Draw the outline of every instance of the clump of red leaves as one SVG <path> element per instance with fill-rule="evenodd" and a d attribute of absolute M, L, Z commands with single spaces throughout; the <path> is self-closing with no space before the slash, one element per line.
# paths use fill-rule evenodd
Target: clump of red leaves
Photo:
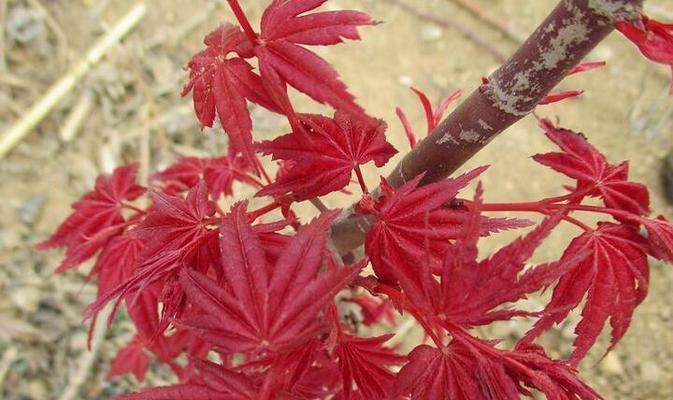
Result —
<path fill-rule="evenodd" d="M 366 115 L 329 64 L 305 46 L 338 44 L 344 39 L 358 39 L 358 26 L 376 24 L 365 14 L 353 11 L 314 11 L 327 0 L 273 0 L 263 14 L 259 33 L 253 29 L 236 0 L 228 0 L 243 29 L 225 23 L 205 38 L 206 48 L 191 59 L 184 94 L 192 93 L 197 118 L 205 126 L 213 125 L 216 115 L 230 140 L 229 155 L 210 159 L 185 158 L 154 176 L 152 187 L 144 188 L 135 183 L 136 165 L 122 167 L 98 179 L 95 189 L 73 205 L 73 212 L 41 248 L 64 246 L 67 251 L 59 273 L 98 255 L 91 273 L 98 278 L 99 298 L 87 311 L 95 315 L 107 302 L 124 303 L 138 333 L 116 357 L 109 375 L 132 373 L 141 381 L 153 359 L 169 365 L 180 383 L 120 397 L 127 400 L 299 399 L 516 399 L 540 391 L 551 399 L 595 399 L 601 397 L 579 379 L 575 367 L 593 345 L 608 322 L 614 347 L 625 334 L 635 309 L 648 293 L 648 256 L 673 262 L 673 227 L 662 217 L 650 219 L 648 189 L 629 180 L 627 163 L 611 164 L 584 136 L 542 120 L 540 126 L 560 151 L 534 156 L 534 160 L 574 180 L 563 195 L 533 202 L 485 203 L 480 184 L 472 202 L 456 196 L 487 169 L 478 168 L 456 178 L 420 187 L 422 175 L 395 189 L 383 178 L 377 195 L 370 194 L 360 167 L 372 162 L 382 168 L 397 151 L 385 140 L 386 123 Z M 365 259 L 345 266 L 329 244 L 329 229 L 340 210 L 325 210 L 309 224 L 296 220 L 293 204 L 345 189 L 355 175 L 363 194 L 355 210 L 374 220 L 365 240 Z M 430 341 L 404 356 L 386 344 L 396 333 L 375 337 L 359 337 L 359 323 L 395 325 L 395 313 L 409 313 L 420 323 Z M 671 27 L 644 18 L 636 24 L 616 23 L 653 60 L 671 64 Z M 553 360 L 533 341 L 578 308 L 582 310 L 573 351 L 568 360 Z M 483 215 L 496 212 L 537 212 L 545 217 L 536 227 L 488 257 L 478 259 L 478 240 L 498 231 L 529 226 L 529 221 Z M 287 117 L 292 131 L 273 140 L 254 144 L 248 101 Z M 560 223 L 574 224 L 580 231 L 560 259 L 529 266 L 531 255 Z M 510 349 L 498 341 L 476 338 L 473 328 L 512 318 L 530 319 L 532 329 Z M 267 204 L 251 211 L 244 201 L 223 212 L 217 204 L 221 195 L 232 196 L 234 181 L 255 188 Z M 288 95 L 289 86 L 336 110 L 332 116 L 295 113 Z M 434 109 L 426 95 L 415 89 L 425 111 L 430 132 L 460 92 L 451 93 Z M 532 313 L 516 308 L 517 301 L 551 286 L 552 298 L 545 308 Z M 266 172 L 257 153 L 281 160 L 275 181 Z M 339 314 L 345 301 L 361 307 L 362 320 Z M 408 119 L 397 109 L 412 147 L 417 142 Z M 606 217 L 594 226 L 581 221 L 582 212 Z M 141 209 L 134 201 L 145 192 L 152 203 Z M 577 95 L 573 92 L 551 95 L 544 104 Z M 260 221 L 276 209 L 283 215 L 270 223 Z M 603 62 L 578 66 L 572 73 L 602 66 Z M 362 272 L 370 262 L 375 275 Z"/>

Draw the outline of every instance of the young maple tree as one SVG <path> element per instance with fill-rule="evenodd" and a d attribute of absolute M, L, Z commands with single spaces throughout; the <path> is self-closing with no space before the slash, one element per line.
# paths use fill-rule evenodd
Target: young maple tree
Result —
<path fill-rule="evenodd" d="M 578 95 L 580 91 L 549 92 L 565 76 L 599 67 L 605 63 L 577 64 L 615 26 L 651 60 L 673 66 L 673 27 L 642 16 L 638 0 L 564 0 L 514 57 L 493 74 L 442 123 L 443 114 L 461 92 L 450 93 L 435 109 L 424 93 L 414 89 L 427 115 L 428 137 L 419 142 L 402 110 L 396 110 L 413 151 L 372 191 L 360 168 L 370 163 L 382 168 L 397 151 L 386 139 L 386 123 L 367 115 L 329 64 L 310 49 L 358 39 L 358 28 L 377 24 L 364 12 L 315 10 L 328 0 L 271 0 L 256 31 L 236 0 L 228 1 L 241 27 L 225 23 L 204 38 L 206 47 L 192 58 L 183 95 L 192 94 L 197 119 L 206 127 L 218 121 L 229 138 L 229 154 L 212 158 L 185 158 L 154 176 L 150 188 L 136 184 L 137 164 L 127 165 L 99 178 L 94 189 L 73 205 L 74 211 L 40 248 L 66 247 L 66 256 L 57 272 L 67 271 L 96 256 L 91 275 L 97 277 L 98 298 L 86 311 L 93 318 L 108 302 L 125 306 L 138 332 L 115 358 L 109 376 L 131 373 L 142 381 L 152 359 L 169 365 L 180 383 L 121 396 L 123 400 L 306 399 L 516 399 L 540 392 L 550 399 L 597 399 L 601 396 L 578 378 L 576 368 L 609 322 L 612 349 L 625 335 L 634 311 L 648 293 L 648 257 L 673 262 L 673 226 L 664 217 L 650 218 L 648 189 L 628 179 L 628 163 L 613 164 L 582 135 L 540 118 L 541 129 L 560 151 L 533 156 L 535 161 L 575 181 L 556 197 L 529 202 L 487 203 L 480 183 L 473 197 L 458 194 L 488 170 L 484 166 L 454 178 L 444 179 L 497 134 L 541 105 Z M 535 340 L 578 308 L 582 310 L 573 349 L 566 360 L 551 359 Z M 287 118 L 292 132 L 264 142 L 255 142 L 248 101 Z M 580 231 L 559 259 L 532 266 L 527 260 L 561 223 L 574 224 Z M 512 318 L 530 319 L 532 328 L 510 349 L 497 339 L 477 338 L 473 328 Z M 503 231 L 532 226 L 533 222 L 511 217 L 518 212 L 538 212 L 544 218 L 527 233 L 482 260 L 477 251 L 480 238 Z M 394 335 L 397 314 L 411 314 L 425 332 L 426 339 L 405 356 L 386 344 Z M 359 201 L 347 210 L 327 210 L 318 197 L 343 190 L 356 178 L 362 193 Z M 242 200 L 225 211 L 217 205 L 221 196 L 233 196 L 234 181 L 251 186 L 267 204 L 253 210 Z M 307 114 L 296 111 L 288 93 L 290 87 L 335 110 L 332 115 Z M 517 302 L 548 287 L 553 289 L 548 305 L 531 313 L 517 308 Z M 321 212 L 313 221 L 299 221 L 292 207 L 302 201 L 311 201 Z M 390 334 L 373 337 L 362 336 L 361 324 L 392 326 Z M 342 314 L 346 301 L 362 309 L 360 320 Z M 279 162 L 273 179 L 259 154 Z M 581 219 L 588 212 L 605 218 L 593 226 Z M 364 243 L 364 258 L 356 261 L 349 251 Z M 152 200 L 146 209 L 135 202 L 143 195 Z"/>

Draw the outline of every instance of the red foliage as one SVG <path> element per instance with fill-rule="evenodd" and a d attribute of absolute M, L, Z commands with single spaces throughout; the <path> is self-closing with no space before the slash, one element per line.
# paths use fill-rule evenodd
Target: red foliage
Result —
<path fill-rule="evenodd" d="M 668 65 L 673 73 L 673 24 L 665 24 L 642 15 L 640 19 L 633 21 L 620 20 L 615 23 L 616 28 L 638 47 L 642 54 L 649 59 L 657 63 Z M 673 94 L 673 79 L 671 85 L 671 91 Z"/>
<path fill-rule="evenodd" d="M 92 257 L 114 237 L 124 231 L 124 229 L 135 221 L 135 216 L 125 218 L 122 212 L 126 201 L 134 200 L 144 193 L 145 189 L 135 183 L 138 164 L 132 164 L 127 166 L 119 167 L 109 176 L 102 175 L 97 179 L 94 190 L 86 194 L 72 206 L 74 212 L 62 223 L 51 237 L 38 245 L 38 249 L 46 249 L 56 247 L 63 247 L 67 249 L 66 256 L 56 272 L 62 272 L 78 265 Z"/>
<path fill-rule="evenodd" d="M 300 131 L 281 136 L 272 141 L 263 142 L 257 146 L 265 155 L 272 154 L 273 158 L 293 162 L 291 168 L 285 173 L 278 177 L 277 181 L 267 186 L 259 192 L 258 196 L 292 193 L 296 199 L 303 200 L 324 195 L 342 189 L 350 183 L 352 172 L 356 171 L 360 180 L 359 167 L 373 160 L 377 167 L 383 166 L 397 152 L 385 139 L 386 124 L 382 121 L 369 119 L 365 117 L 355 117 L 343 111 L 337 111 L 332 119 L 318 115 L 300 115 L 299 120 L 304 128 Z"/>
<path fill-rule="evenodd" d="M 119 397 L 124 400 L 419 399 L 517 399 L 539 390 L 551 399 L 600 399 L 599 395 L 579 380 L 575 369 L 609 321 L 612 335 L 610 349 L 624 337 L 634 311 L 646 296 L 649 276 L 647 256 L 673 262 L 673 227 L 664 217 L 650 218 L 648 189 L 628 179 L 628 163 L 612 164 L 583 136 L 541 120 L 543 131 L 561 151 L 533 156 L 536 161 L 575 181 L 565 194 L 532 202 L 486 203 L 479 183 L 473 202 L 456 197 L 487 169 L 483 166 L 452 179 L 421 186 L 422 176 L 400 176 L 407 183 L 395 189 L 382 177 L 380 187 L 370 193 L 361 168 L 383 167 L 397 151 L 385 140 L 386 123 L 365 115 L 331 66 L 304 46 L 338 44 L 344 39 L 358 39 L 358 26 L 376 24 L 368 15 L 353 11 L 314 11 L 328 0 L 272 0 L 262 17 L 258 34 L 236 0 L 228 0 L 242 28 L 225 23 L 206 37 L 204 49 L 189 61 L 189 79 L 182 94 L 192 93 L 196 115 L 203 126 L 212 126 L 217 115 L 231 145 L 226 157 L 185 158 L 153 176 L 147 208 L 131 203 L 147 190 L 135 183 L 137 165 L 124 166 L 97 180 L 95 188 L 73 205 L 74 211 L 40 248 L 66 247 L 66 256 L 58 271 L 70 269 L 100 253 L 90 275 L 98 279 L 98 298 L 87 310 L 94 315 L 109 301 L 125 305 L 137 332 L 130 343 L 119 351 L 108 375 L 133 374 L 141 381 L 153 360 L 172 368 L 179 383 Z M 368 218 L 363 259 L 344 266 L 330 239 L 332 222 L 349 214 L 327 209 L 317 197 L 342 191 L 351 181 L 354 171 L 362 192 L 354 211 Z M 617 27 L 655 61 L 671 64 L 671 27 L 643 17 L 639 23 L 617 21 Z M 369 338 L 359 329 L 383 322 L 394 327 L 399 311 L 416 319 L 433 345 L 420 344 L 405 356 L 385 346 L 395 333 Z M 568 360 L 552 360 L 533 341 L 583 304 L 573 351 Z M 255 145 L 249 101 L 288 118 L 293 132 Z M 478 241 L 498 231 L 528 227 L 532 221 L 491 215 L 497 212 L 532 212 L 544 215 L 538 225 L 490 255 L 479 257 Z M 473 328 L 511 318 L 527 318 L 534 327 L 517 344 L 475 338 Z M 580 229 L 560 259 L 529 266 L 527 262 L 561 222 Z M 334 109 L 333 117 L 294 112 L 287 85 Z M 234 181 L 252 187 L 262 203 L 250 212 L 240 200 L 225 212 L 216 203 L 222 196 L 234 196 Z M 428 133 L 435 128 L 460 91 L 449 94 L 435 109 L 426 94 L 414 89 L 425 111 Z M 552 286 L 552 299 L 542 310 L 521 311 L 519 300 Z M 295 217 L 295 204 L 310 199 L 321 215 L 307 225 Z M 281 164 L 274 180 L 270 178 L 258 154 L 270 155 Z M 412 148 L 417 138 L 402 110 L 397 110 Z M 361 307 L 362 319 L 338 309 L 346 301 Z M 607 218 L 592 226 L 577 216 L 587 212 Z M 570 75 L 596 68 L 605 63 L 588 63 L 570 70 Z M 578 91 L 553 94 L 542 103 L 575 96 Z M 602 205 L 585 202 L 589 196 L 602 199 Z M 370 262 L 375 275 L 362 275 Z M 283 217 L 261 221 L 274 211 Z"/>

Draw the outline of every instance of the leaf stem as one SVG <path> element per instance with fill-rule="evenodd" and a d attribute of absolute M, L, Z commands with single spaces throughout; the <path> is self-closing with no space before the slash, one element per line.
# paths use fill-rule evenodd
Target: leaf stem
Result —
<path fill-rule="evenodd" d="M 260 159 L 255 154 L 255 158 L 254 162 L 255 162 L 257 167 L 261 173 L 264 180 L 267 184 L 270 184 L 274 181 L 272 181 Z"/>
<path fill-rule="evenodd" d="M 134 211 L 139 214 L 145 214 L 146 212 L 146 211 L 127 203 L 122 203 L 121 206 L 123 208 Z"/>
<path fill-rule="evenodd" d="M 251 221 L 253 221 L 266 214 L 276 209 L 281 207 L 281 203 L 273 202 L 265 206 L 255 210 L 248 212 Z"/>
<path fill-rule="evenodd" d="M 355 165 L 354 169 L 358 180 L 358 182 L 364 195 L 369 193 L 367 186 L 365 182 L 359 165 Z"/>
<path fill-rule="evenodd" d="M 524 203 L 488 203 L 482 205 L 482 211 L 501 212 L 533 212 L 546 215 L 550 215 L 551 211 L 550 208 L 555 209 L 563 207 L 573 211 L 576 205 L 568 204 L 544 204 L 545 200 L 540 202 Z M 581 221 L 565 214 L 561 219 L 574 225 L 575 225 L 585 231 L 591 231 L 594 229 Z M 467 201 L 463 203 L 470 208 L 471 202 Z"/>
<path fill-rule="evenodd" d="M 227 0 L 228 3 L 239 23 L 246 34 L 253 44 L 258 44 L 259 42 L 257 34 L 254 31 L 248 19 L 237 0 Z"/>
<path fill-rule="evenodd" d="M 321 213 L 329 211 L 329 208 L 318 198 L 313 198 L 308 201 L 317 208 Z"/>

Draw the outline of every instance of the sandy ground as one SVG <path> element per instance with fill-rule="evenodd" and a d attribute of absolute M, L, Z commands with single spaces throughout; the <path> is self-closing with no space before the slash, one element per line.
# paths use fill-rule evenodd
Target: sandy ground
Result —
<path fill-rule="evenodd" d="M 147 0 L 148 14 L 137 29 L 82 80 L 77 87 L 9 157 L 0 161 L 0 299 L 0 399 L 103 399 L 139 385 L 132 377 L 106 381 L 105 375 L 115 350 L 131 335 L 129 325 L 121 316 L 95 354 L 85 351 L 86 329 L 81 322 L 81 310 L 96 295 L 93 286 L 85 283 L 85 272 L 51 275 L 60 258 L 59 252 L 37 253 L 31 246 L 48 235 L 68 211 L 70 203 L 91 187 L 96 175 L 123 163 L 141 159 L 144 175 L 183 155 L 221 154 L 227 143 L 217 130 L 199 131 L 188 100 L 178 96 L 185 77 L 181 67 L 200 46 L 201 37 L 221 21 L 232 19 L 222 1 Z M 413 15 L 387 0 L 332 0 L 331 8 L 357 8 L 368 12 L 384 24 L 363 30 L 363 42 L 319 51 L 334 63 L 368 112 L 390 122 L 389 138 L 403 154 L 408 147 L 394 113 L 395 105 L 404 108 L 418 132 L 423 130 L 423 114 L 408 86 L 424 89 L 434 100 L 454 89 L 474 90 L 481 78 L 499 65 L 497 55 L 463 36 L 455 26 L 440 26 Z M 581 99 L 539 109 L 542 115 L 559 118 L 564 126 L 583 132 L 614 161 L 630 159 L 634 179 L 650 185 L 654 211 L 671 217 L 673 209 L 665 202 L 659 178 L 661 160 L 671 148 L 673 103 L 667 93 L 666 69 L 646 63 L 624 39 L 615 34 L 590 54 L 590 60 L 608 60 L 608 68 L 566 80 L 563 87 L 587 90 Z M 135 3 L 128 0 L 0 0 L 0 131 L 21 115 L 110 25 Z M 582 375 L 608 399 L 673 399 L 673 308 L 670 303 L 673 280 L 672 266 L 653 264 L 650 297 L 637 309 L 630 332 L 618 347 L 603 360 L 600 345 L 582 365 Z M 560 193 L 563 182 L 528 158 L 533 154 L 553 148 L 529 117 L 495 140 L 464 168 L 490 163 L 491 168 L 484 178 L 488 201 L 529 200 Z M 473 0 L 521 37 L 532 31 L 555 4 L 555 0 Z M 467 28 L 506 55 L 516 49 L 516 43 L 446 0 L 406 0 L 417 9 Z M 85 96 L 92 98 L 92 108 L 75 140 L 65 143 L 57 135 L 73 106 Z M 545 338 L 553 355 L 566 355 L 572 340 L 572 323 Z M 255 111 L 259 139 L 283 132 L 283 120 Z M 536 257 L 541 260 L 557 255 L 574 230 L 561 230 Z M 514 338 L 527 328 L 515 322 L 492 327 L 489 333 Z M 652 0 L 654 16 L 673 18 L 673 0 Z M 171 378 L 167 371 L 156 367 L 148 378 L 149 384 L 163 384 Z M 256 0 L 244 5 L 256 17 L 266 1 Z M 512 235 L 501 235 L 485 245 L 485 251 L 501 244 Z M 349 198 L 327 198 L 329 206 L 344 206 Z M 367 179 L 374 184 L 381 171 L 367 170 Z"/>

